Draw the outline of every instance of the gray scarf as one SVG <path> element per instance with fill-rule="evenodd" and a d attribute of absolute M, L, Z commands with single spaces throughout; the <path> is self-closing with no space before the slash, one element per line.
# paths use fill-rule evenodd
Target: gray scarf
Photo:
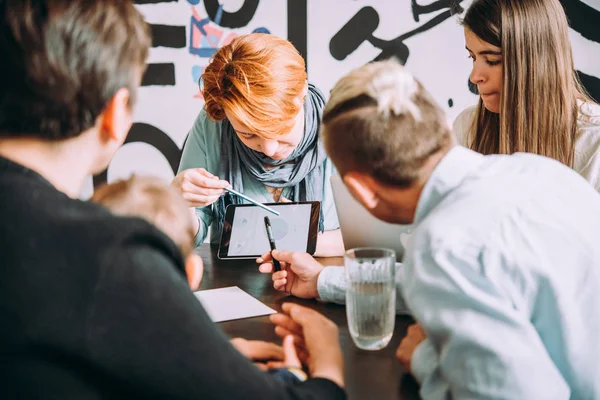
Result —
<path fill-rule="evenodd" d="M 221 156 L 219 178 L 229 181 L 233 189 L 244 193 L 242 170 L 246 170 L 252 177 L 262 184 L 276 188 L 293 187 L 291 200 L 295 202 L 300 201 L 322 201 L 325 188 L 324 175 L 326 153 L 318 134 L 322 113 L 325 103 L 325 99 L 322 93 L 313 85 L 309 83 L 304 105 L 305 119 L 304 134 L 302 140 L 291 154 L 285 160 L 274 160 L 260 152 L 254 151 L 243 144 L 239 139 L 233 128 L 227 119 L 221 121 Z M 221 233 L 226 207 L 230 204 L 240 204 L 244 201 L 237 196 L 226 193 L 214 204 L 217 218 L 213 226 Z M 322 206 L 320 210 L 319 227 L 320 232 L 324 231 L 324 216 Z"/>

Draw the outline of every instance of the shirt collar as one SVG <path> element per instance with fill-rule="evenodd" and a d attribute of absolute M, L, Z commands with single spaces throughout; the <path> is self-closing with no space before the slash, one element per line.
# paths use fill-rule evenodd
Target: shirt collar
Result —
<path fill-rule="evenodd" d="M 444 198 L 449 193 L 459 186 L 467 175 L 483 162 L 484 156 L 478 153 L 461 146 L 455 146 L 443 157 L 433 171 L 423 188 L 416 209 L 414 221 L 415 225 L 421 222 Z"/>

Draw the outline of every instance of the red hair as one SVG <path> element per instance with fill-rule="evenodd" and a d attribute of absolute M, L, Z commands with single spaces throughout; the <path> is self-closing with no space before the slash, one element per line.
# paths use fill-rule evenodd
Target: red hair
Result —
<path fill-rule="evenodd" d="M 255 33 L 237 37 L 231 42 L 217 51 L 202 75 L 206 114 L 211 119 L 217 121 L 224 120 L 226 111 L 249 129 L 251 133 L 266 137 L 272 137 L 288 133 L 295 123 L 295 118 L 303 106 L 302 97 L 307 84 L 304 59 L 290 42 L 270 34 Z"/>

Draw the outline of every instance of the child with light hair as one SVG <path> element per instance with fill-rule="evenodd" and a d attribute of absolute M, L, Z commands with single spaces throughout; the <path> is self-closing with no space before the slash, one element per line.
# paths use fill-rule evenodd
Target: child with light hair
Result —
<path fill-rule="evenodd" d="M 121 180 L 103 186 L 96 190 L 91 200 L 104 206 L 117 215 L 142 218 L 150 223 L 160 230 L 176 244 L 185 260 L 185 269 L 184 273 L 192 290 L 196 290 L 202 278 L 203 270 L 203 262 L 199 255 L 193 253 L 195 232 L 191 215 L 184 200 L 177 191 L 159 179 L 154 177 L 133 175 L 128 180 Z"/>

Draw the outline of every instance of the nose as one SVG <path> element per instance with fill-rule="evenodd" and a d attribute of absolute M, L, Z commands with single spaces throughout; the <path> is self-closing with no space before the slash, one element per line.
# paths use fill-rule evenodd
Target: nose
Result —
<path fill-rule="evenodd" d="M 270 157 L 272 157 L 276 152 L 279 146 L 278 142 L 277 140 L 269 139 L 264 139 L 262 143 L 261 144 L 262 152 L 266 155 Z"/>
<path fill-rule="evenodd" d="M 473 84 L 478 85 L 484 82 L 485 80 L 485 76 L 481 68 L 475 63 L 474 62 L 472 71 L 470 75 L 470 80 Z"/>

